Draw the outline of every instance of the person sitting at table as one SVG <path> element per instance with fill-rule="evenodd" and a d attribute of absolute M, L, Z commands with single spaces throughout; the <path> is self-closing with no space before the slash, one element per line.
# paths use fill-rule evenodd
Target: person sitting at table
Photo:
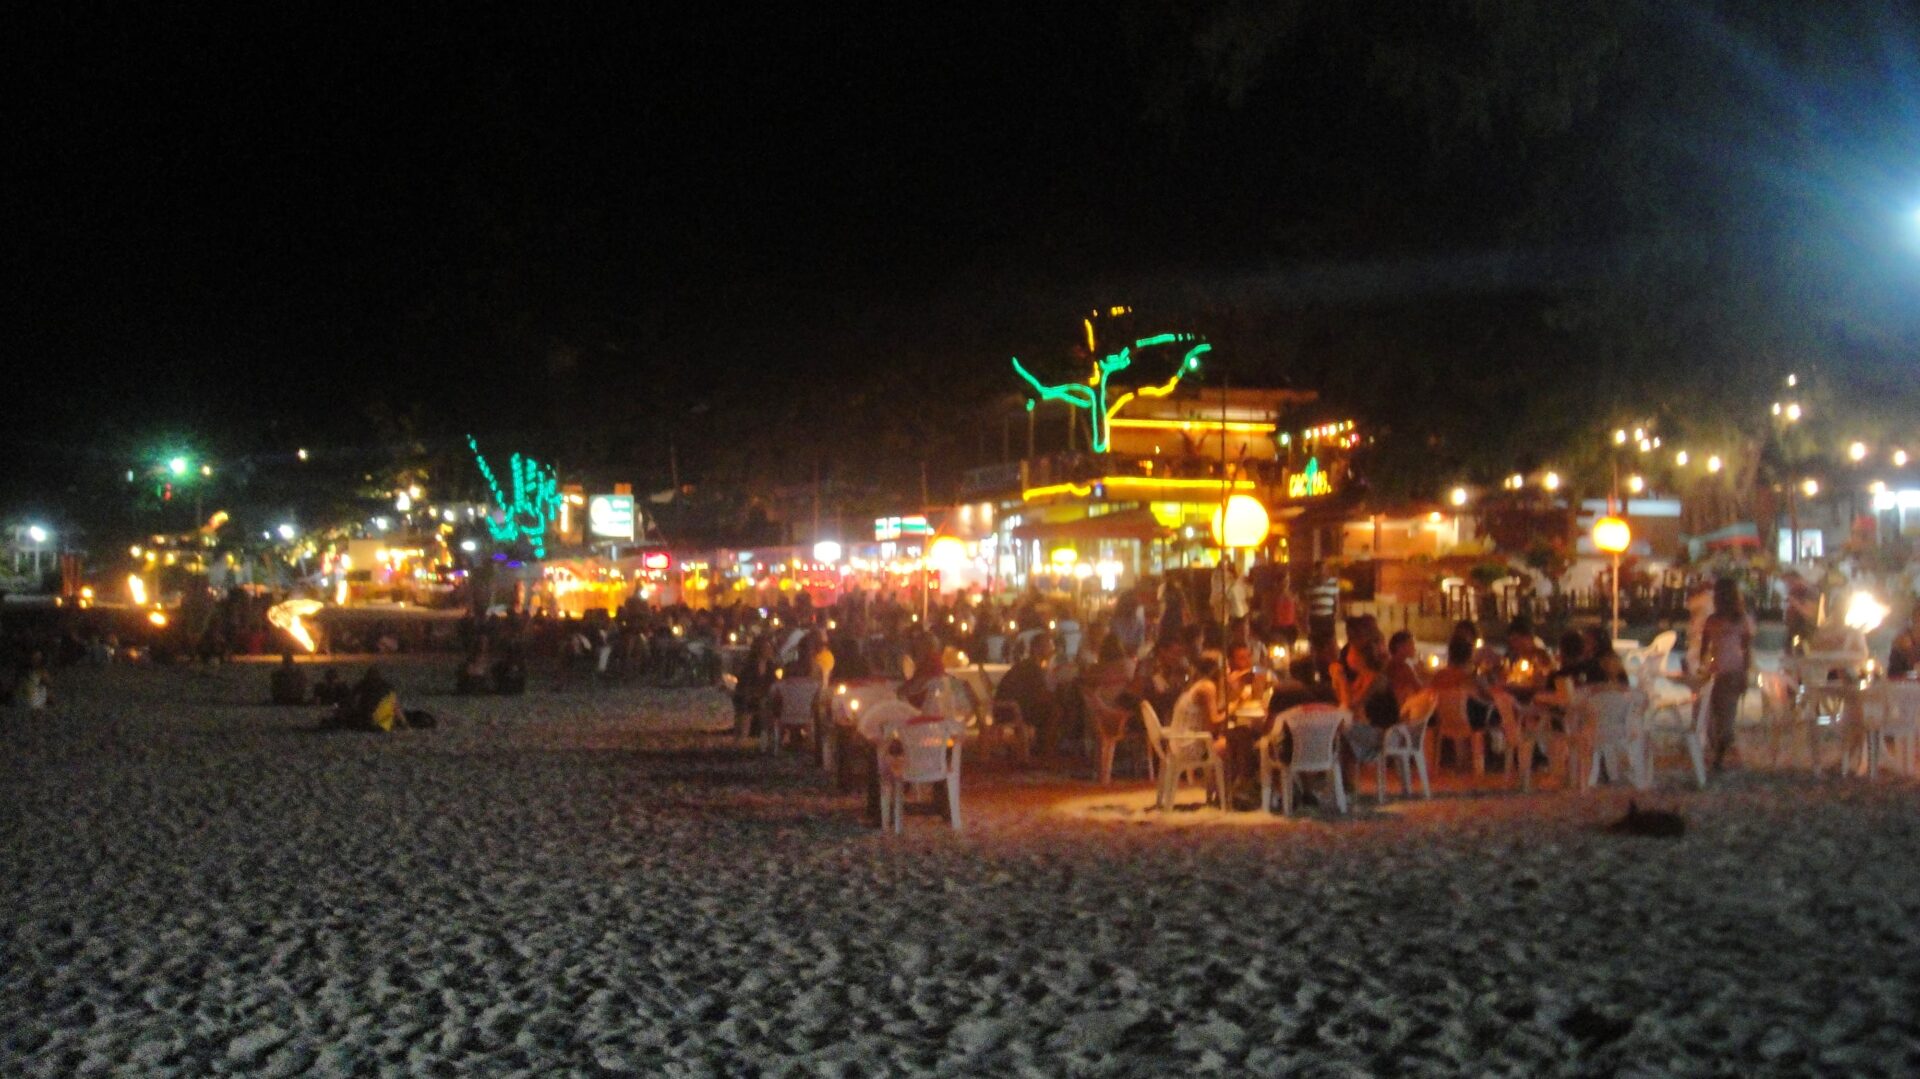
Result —
<path fill-rule="evenodd" d="M 1170 716 L 1174 703 L 1191 679 L 1184 646 L 1177 635 L 1167 635 L 1160 638 L 1147 662 L 1137 665 L 1132 691 L 1135 700 L 1147 702 L 1163 720 Z"/>
<path fill-rule="evenodd" d="M 1117 635 L 1109 634 L 1103 638 L 1096 662 L 1081 674 L 1081 685 L 1107 702 L 1119 702 L 1131 683 L 1136 665 L 1127 652 L 1125 643 Z"/>
<path fill-rule="evenodd" d="M 1105 741 L 1117 741 L 1122 738 L 1131 717 L 1137 713 L 1137 701 L 1130 693 L 1134 664 L 1126 654 L 1124 645 L 1115 635 L 1103 636 L 1097 661 L 1083 671 L 1076 682 L 1090 739 L 1096 734 Z"/>
<path fill-rule="evenodd" d="M 1552 669 L 1549 685 L 1558 685 L 1562 678 L 1573 678 L 1576 685 L 1583 684 L 1589 671 L 1587 667 L 1589 643 L 1586 637 L 1576 630 L 1568 630 L 1560 639 L 1558 651 L 1560 663 Z"/>
<path fill-rule="evenodd" d="M 933 688 L 943 684 L 946 678 L 940 643 L 931 634 L 924 634 L 914 641 L 911 659 L 914 673 L 899 686 L 898 696 L 918 708 L 926 707 L 928 698 Z"/>
<path fill-rule="evenodd" d="M 1224 713 L 1218 683 L 1219 665 L 1212 657 L 1201 657 L 1195 668 L 1195 676 L 1175 701 L 1166 724 L 1170 732 L 1216 732 L 1221 725 Z M 1224 748 L 1216 743 L 1216 749 Z"/>
<path fill-rule="evenodd" d="M 1593 626 L 1583 631 L 1586 657 L 1582 663 L 1582 675 L 1577 682 L 1582 685 L 1628 685 L 1630 681 L 1625 665 L 1614 646 L 1612 636 L 1604 626 Z"/>
<path fill-rule="evenodd" d="M 1388 643 L 1388 662 L 1387 673 L 1397 704 L 1404 705 L 1407 700 L 1427 686 L 1426 676 L 1419 664 L 1414 637 L 1410 631 L 1402 630 L 1393 634 Z"/>
<path fill-rule="evenodd" d="M 1454 640 L 1465 640 L 1470 658 L 1470 665 L 1473 671 L 1483 682 L 1496 678 L 1504 663 L 1503 655 L 1480 637 L 1478 628 L 1472 620 L 1462 618 L 1454 624 L 1449 637 L 1449 652 Z"/>
<path fill-rule="evenodd" d="M 289 651 L 283 651 L 280 665 L 274 671 L 270 679 L 270 702 L 275 705 L 303 705 L 307 702 L 308 688 L 306 676 L 295 664 L 293 654 Z"/>
<path fill-rule="evenodd" d="M 758 734 L 770 692 L 776 680 L 776 671 L 771 640 L 764 634 L 754 638 L 737 674 L 733 698 L 736 737 L 749 738 Z"/>
<path fill-rule="evenodd" d="M 1043 757 L 1053 749 L 1058 733 L 1059 710 L 1057 698 L 1047 679 L 1047 668 L 1056 648 L 1051 636 L 1042 632 L 1031 639 L 1025 654 L 1004 674 L 995 690 L 994 702 L 1016 705 L 1020 721 L 1027 728 L 1029 741 L 1037 741 Z"/>
<path fill-rule="evenodd" d="M 1510 671 L 1524 663 L 1523 671 L 1544 673 L 1552 668 L 1552 659 L 1536 635 L 1531 620 L 1522 615 L 1510 621 L 1506 636 L 1506 665 Z"/>
<path fill-rule="evenodd" d="M 1895 637 L 1891 646 L 1886 670 L 1888 678 L 1910 678 L 1920 669 L 1920 602 L 1916 602 L 1911 613 L 1907 624 Z"/>
<path fill-rule="evenodd" d="M 1255 670 L 1251 646 L 1245 642 L 1234 642 L 1228 647 L 1226 657 L 1226 669 L 1223 677 L 1224 687 L 1224 701 L 1237 702 L 1255 697 L 1263 691 L 1265 678 Z"/>
<path fill-rule="evenodd" d="M 1385 670 L 1385 657 L 1376 635 L 1363 635 L 1359 641 L 1351 640 L 1340 661 L 1332 666 L 1329 673 L 1338 705 L 1350 712 L 1353 722 L 1348 726 L 1345 741 L 1350 751 L 1350 763 L 1356 765 L 1371 763 L 1379 754 L 1383 745 L 1385 731 L 1399 721 L 1398 705 Z"/>
<path fill-rule="evenodd" d="M 1466 712 L 1470 728 L 1478 733 L 1495 725 L 1493 701 L 1484 679 L 1477 674 L 1473 665 L 1474 651 L 1473 638 L 1456 633 L 1448 641 L 1445 663 L 1427 683 L 1427 688 L 1439 693 L 1458 690 L 1467 692 Z"/>

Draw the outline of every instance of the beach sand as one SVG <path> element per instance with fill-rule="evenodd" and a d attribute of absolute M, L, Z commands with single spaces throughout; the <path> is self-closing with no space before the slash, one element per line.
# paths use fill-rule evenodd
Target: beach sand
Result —
<path fill-rule="evenodd" d="M 266 666 L 201 671 L 123 668 L 62 673 L 54 711 L 0 713 L 0 1075 L 276 1075 L 489 1074 L 828 1075 L 1513 1074 L 1911 1074 L 1920 1069 L 1920 786 L 1768 773 L 1733 774 L 1703 794 L 1670 782 L 1648 802 L 1686 814 L 1688 833 L 1677 841 L 1623 839 L 1595 828 L 1623 812 L 1626 795 L 1442 791 L 1432 802 L 1394 802 L 1344 818 L 1271 819 L 1185 810 L 1161 828 L 1137 781 L 1102 791 L 1083 781 L 970 767 L 964 834 L 923 813 L 897 838 L 864 827 L 859 802 L 792 755 L 771 761 L 717 734 L 731 714 L 717 693 L 583 687 L 508 700 L 435 697 L 447 665 L 393 665 L 409 704 L 441 715 L 439 729 L 390 735 L 309 733 L 318 712 L 264 707 Z"/>

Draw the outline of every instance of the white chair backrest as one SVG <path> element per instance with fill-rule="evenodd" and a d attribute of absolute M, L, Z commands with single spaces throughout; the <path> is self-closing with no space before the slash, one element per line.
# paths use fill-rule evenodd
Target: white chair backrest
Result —
<path fill-rule="evenodd" d="M 1347 710 L 1318 705 L 1306 705 L 1288 709 L 1278 720 L 1291 735 L 1292 743 L 1291 768 L 1301 771 L 1315 771 L 1331 769 L 1337 765 L 1337 736 L 1352 717 Z"/>
<path fill-rule="evenodd" d="M 1644 650 L 1644 657 L 1647 662 L 1646 668 L 1656 677 L 1663 676 L 1668 658 L 1677 642 L 1677 631 L 1669 630 L 1656 635 Z"/>
<path fill-rule="evenodd" d="M 1207 729 L 1209 717 L 1205 716 L 1199 698 L 1200 681 L 1196 680 L 1195 684 L 1183 691 L 1176 701 L 1168 727 L 1174 731 L 1195 731 Z"/>
<path fill-rule="evenodd" d="M 1503 731 L 1510 736 L 1519 733 L 1521 729 L 1522 709 L 1517 699 L 1508 690 L 1496 688 L 1492 693 L 1494 711 L 1498 718 Z"/>
<path fill-rule="evenodd" d="M 1427 727 L 1434 717 L 1438 701 L 1437 696 L 1432 690 L 1421 690 L 1408 698 L 1399 708 L 1399 723 L 1395 730 L 1404 731 L 1416 745 L 1423 740 Z"/>
<path fill-rule="evenodd" d="M 887 724 L 884 730 L 898 738 L 903 752 L 900 775 L 903 781 L 911 783 L 934 782 L 948 777 L 951 743 L 963 728 L 955 721 L 941 716 L 916 715 Z"/>
<path fill-rule="evenodd" d="M 782 725 L 805 725 L 812 722 L 814 705 L 820 694 L 820 682 L 809 678 L 788 678 L 781 681 L 779 695 L 781 706 L 779 718 Z"/>
<path fill-rule="evenodd" d="M 1471 691 L 1465 688 L 1454 688 L 1436 692 L 1436 717 L 1440 734 L 1450 737 L 1466 737 L 1471 735 L 1472 731 L 1467 705 L 1471 697 Z"/>
<path fill-rule="evenodd" d="M 1624 740 L 1633 733 L 1644 711 L 1642 704 L 1643 697 L 1639 692 L 1621 688 L 1604 686 L 1587 689 L 1582 694 L 1582 702 L 1593 722 L 1596 736 L 1602 741 Z"/>
<path fill-rule="evenodd" d="M 1157 757 L 1163 755 L 1166 731 L 1151 703 L 1143 700 L 1139 707 L 1150 750 Z"/>
<path fill-rule="evenodd" d="M 921 713 L 912 705 L 895 697 L 891 697 L 868 704 L 864 702 L 854 716 L 855 722 L 862 735 L 871 740 L 877 741 L 884 737 L 884 732 L 891 727 L 915 718 Z"/>
<path fill-rule="evenodd" d="M 1887 681 L 1879 684 L 1884 688 L 1887 709 L 1884 722 L 1886 726 L 1891 728 L 1920 730 L 1920 683 L 1901 681 Z"/>

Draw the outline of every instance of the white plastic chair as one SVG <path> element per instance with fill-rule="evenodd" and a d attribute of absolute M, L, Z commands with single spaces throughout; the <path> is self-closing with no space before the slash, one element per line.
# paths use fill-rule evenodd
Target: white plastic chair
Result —
<path fill-rule="evenodd" d="M 1329 775 L 1336 807 L 1342 813 L 1347 812 L 1347 802 L 1337 748 L 1339 735 L 1352 718 L 1348 711 L 1321 704 L 1294 707 L 1279 716 L 1272 731 L 1258 742 L 1263 810 L 1272 812 L 1274 779 L 1279 778 L 1283 814 L 1292 815 L 1295 783 L 1303 775 L 1321 773 Z M 1291 762 L 1280 761 L 1279 747 L 1283 731 L 1288 732 L 1291 743 Z"/>
<path fill-rule="evenodd" d="M 1891 746 L 1894 763 L 1909 778 L 1914 777 L 1920 756 L 1920 683 L 1898 682 L 1880 682 L 1863 701 L 1867 737 L 1866 752 L 1869 778 L 1877 778 L 1881 761 Z"/>
<path fill-rule="evenodd" d="M 1650 680 L 1666 680 L 1666 669 L 1669 657 L 1677 641 L 1677 631 L 1668 630 L 1656 635 L 1653 639 L 1640 653 L 1640 669 L 1642 676 Z M 1644 690 L 1645 687 L 1635 681 L 1634 686 Z"/>
<path fill-rule="evenodd" d="M 1599 782 L 1603 764 L 1610 783 L 1641 782 L 1646 741 L 1644 726 L 1646 697 L 1637 691 L 1624 687 L 1600 686 L 1588 689 L 1580 694 L 1580 703 L 1590 736 L 1589 763 L 1585 785 L 1592 786 Z"/>
<path fill-rule="evenodd" d="M 1470 689 L 1456 688 L 1436 692 L 1435 731 L 1436 747 L 1443 748 L 1450 744 L 1470 755 L 1472 775 L 1478 777 L 1484 774 L 1485 749 L 1485 736 L 1483 732 L 1473 729 L 1468 712 L 1468 704 L 1472 695 Z"/>
<path fill-rule="evenodd" d="M 1422 691 L 1410 697 L 1401 708 L 1400 722 L 1384 731 L 1380 755 L 1376 759 L 1376 802 L 1383 804 L 1386 796 L 1386 768 L 1391 761 L 1398 769 L 1404 796 L 1411 796 L 1412 788 L 1411 782 L 1412 774 L 1417 771 L 1423 798 L 1432 799 L 1426 755 L 1426 737 L 1428 728 L 1437 708 L 1437 697 L 1430 691 Z"/>
<path fill-rule="evenodd" d="M 1710 693 L 1704 690 L 1687 698 L 1684 705 L 1666 687 L 1687 688 L 1670 682 L 1659 688 L 1669 694 L 1656 701 L 1642 699 L 1646 706 L 1640 724 L 1640 734 L 1636 742 L 1634 764 L 1636 785 L 1643 789 L 1651 789 L 1655 780 L 1656 739 L 1677 737 L 1687 751 L 1698 786 L 1705 790 L 1707 779 L 1704 760 L 1704 740 L 1710 705 Z"/>
<path fill-rule="evenodd" d="M 1779 766 L 1785 753 L 1785 746 L 1799 731 L 1799 715 L 1796 701 L 1798 690 L 1796 681 L 1785 673 L 1776 671 L 1758 672 L 1756 678 L 1759 702 L 1759 715 L 1756 722 L 1768 746 L 1770 766 Z"/>
<path fill-rule="evenodd" d="M 1111 783 L 1113 764 L 1117 746 L 1125 738 L 1128 715 L 1125 710 L 1109 704 L 1092 690 L 1082 690 L 1081 695 L 1084 713 L 1087 719 L 1090 734 L 1096 742 L 1096 758 L 1097 780 L 1102 786 Z"/>
<path fill-rule="evenodd" d="M 1493 693 L 1494 710 L 1501 730 L 1503 765 L 1516 776 L 1522 790 L 1530 791 L 1536 740 L 1535 727 L 1525 709 L 1512 694 L 1504 690 L 1496 689 Z"/>
<path fill-rule="evenodd" d="M 1200 774 L 1203 784 L 1211 780 L 1213 791 L 1218 792 L 1222 809 L 1227 807 L 1224 762 L 1214 753 L 1212 735 L 1206 731 L 1173 731 L 1164 726 L 1150 703 L 1142 700 L 1140 710 L 1150 750 L 1159 763 L 1158 807 L 1166 811 L 1173 807 L 1177 787 L 1191 776 Z"/>
<path fill-rule="evenodd" d="M 889 823 L 896 834 L 903 832 L 906 788 L 910 783 L 946 783 L 951 825 L 956 832 L 961 830 L 960 783 L 963 723 L 941 715 L 916 715 L 886 723 L 883 727 L 879 762 L 882 770 L 881 805 L 883 829 Z"/>
<path fill-rule="evenodd" d="M 766 731 L 765 749 L 768 754 L 777 753 L 786 731 L 797 728 L 806 730 L 808 742 L 812 743 L 815 730 L 816 705 L 820 695 L 820 685 L 816 680 L 807 678 L 788 678 L 776 683 L 773 693 L 779 705 Z"/>

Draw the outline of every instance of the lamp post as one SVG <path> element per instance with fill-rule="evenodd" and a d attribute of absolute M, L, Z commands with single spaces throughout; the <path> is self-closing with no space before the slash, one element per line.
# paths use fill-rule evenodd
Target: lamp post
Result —
<path fill-rule="evenodd" d="M 1596 547 L 1612 556 L 1612 620 L 1610 624 L 1610 636 L 1619 632 L 1619 593 L 1620 557 L 1631 545 L 1630 528 L 1624 519 L 1613 516 L 1605 516 L 1595 523 L 1592 536 Z"/>

